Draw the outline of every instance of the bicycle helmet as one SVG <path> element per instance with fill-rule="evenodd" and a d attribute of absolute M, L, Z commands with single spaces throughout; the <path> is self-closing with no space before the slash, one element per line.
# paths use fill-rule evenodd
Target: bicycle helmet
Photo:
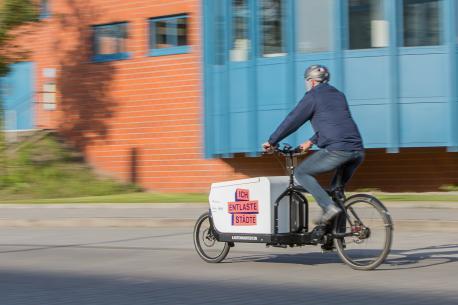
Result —
<path fill-rule="evenodd" d="M 330 78 L 330 74 L 328 68 L 324 66 L 320 65 L 310 65 L 305 71 L 304 78 L 307 80 L 311 79 L 321 83 L 325 83 L 329 82 Z"/>

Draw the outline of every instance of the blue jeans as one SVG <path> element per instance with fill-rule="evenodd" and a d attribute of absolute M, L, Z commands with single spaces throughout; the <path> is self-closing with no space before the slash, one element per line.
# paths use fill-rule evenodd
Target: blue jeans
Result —
<path fill-rule="evenodd" d="M 326 211 L 329 206 L 333 205 L 333 201 L 328 194 L 319 184 L 315 177 L 318 174 L 328 172 L 334 170 L 336 171 L 331 183 L 331 190 L 340 187 L 344 187 L 345 185 L 350 179 L 357 168 L 362 162 L 364 159 L 364 151 L 329 151 L 325 148 L 314 153 L 303 161 L 297 168 L 295 172 L 295 177 L 301 186 L 302 185 L 312 195 L 323 210 Z"/>

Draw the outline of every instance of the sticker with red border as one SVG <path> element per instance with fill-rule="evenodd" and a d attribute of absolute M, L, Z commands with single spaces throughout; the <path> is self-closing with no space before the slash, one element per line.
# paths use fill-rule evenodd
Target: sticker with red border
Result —
<path fill-rule="evenodd" d="M 249 199 L 249 190 L 245 189 L 236 189 L 235 201 L 248 201 Z"/>
<path fill-rule="evenodd" d="M 233 214 L 232 217 L 232 225 L 235 226 L 253 226 L 257 225 L 257 215 L 255 214 Z"/>
<path fill-rule="evenodd" d="M 244 201 L 232 202 L 228 202 L 228 213 L 231 214 L 258 214 L 259 212 L 259 208 L 257 199 L 253 201 Z"/>
<path fill-rule="evenodd" d="M 250 200 L 250 193 L 248 189 L 236 189 L 235 194 L 235 202 L 228 202 L 228 212 L 231 216 L 233 226 L 253 226 L 257 225 L 257 214 L 259 214 L 259 207 L 258 200 Z"/>

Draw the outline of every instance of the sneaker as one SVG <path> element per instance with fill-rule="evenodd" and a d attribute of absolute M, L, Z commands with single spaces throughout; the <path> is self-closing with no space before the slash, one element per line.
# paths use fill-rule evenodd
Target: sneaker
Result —
<path fill-rule="evenodd" d="M 329 223 L 330 221 L 340 213 L 343 211 L 335 205 L 331 205 L 322 216 L 321 218 L 321 222 L 325 224 Z"/>
<path fill-rule="evenodd" d="M 334 240 L 329 233 L 328 235 L 323 238 L 323 243 L 321 246 L 322 252 L 327 252 L 332 251 L 335 249 L 334 244 Z"/>

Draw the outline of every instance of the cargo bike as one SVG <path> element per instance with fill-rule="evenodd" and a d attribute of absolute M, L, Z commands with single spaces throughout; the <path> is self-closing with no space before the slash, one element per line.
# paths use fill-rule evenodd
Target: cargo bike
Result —
<path fill-rule="evenodd" d="M 262 177 L 217 183 L 212 184 L 209 199 L 210 209 L 199 217 L 195 225 L 193 235 L 195 248 L 199 256 L 208 263 L 217 263 L 224 260 L 235 243 L 262 243 L 270 246 L 283 248 L 310 245 L 321 245 L 324 250 L 336 250 L 342 261 L 354 269 L 361 270 L 371 270 L 377 268 L 387 257 L 391 249 L 393 225 L 389 212 L 376 197 L 366 194 L 356 194 L 346 198 L 343 190 L 328 191 L 334 202 L 344 210 L 328 224 L 318 224 L 309 231 L 309 205 L 305 195 L 307 191 L 295 183 L 294 176 L 296 157 L 301 154 L 299 149 L 286 144 L 281 148 L 277 147 L 274 152 L 285 157 L 290 177 Z"/>

